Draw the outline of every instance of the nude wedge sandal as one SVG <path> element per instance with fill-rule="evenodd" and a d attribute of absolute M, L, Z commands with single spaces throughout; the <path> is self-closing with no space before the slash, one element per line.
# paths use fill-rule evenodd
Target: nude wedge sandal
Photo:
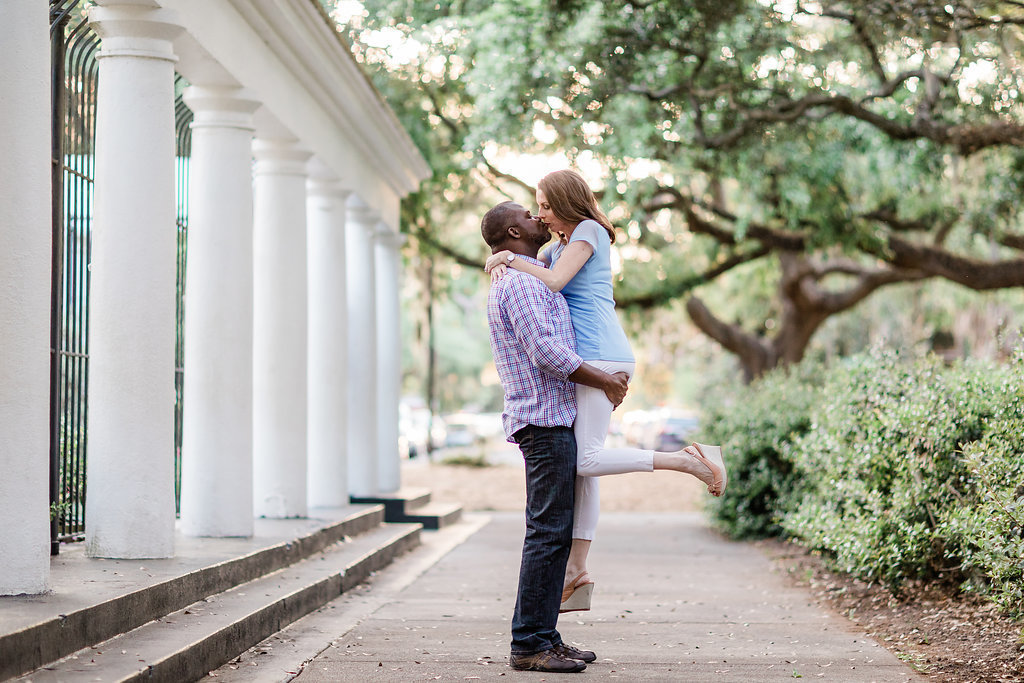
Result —
<path fill-rule="evenodd" d="M 560 604 L 559 612 L 564 613 L 578 611 L 586 611 L 591 609 L 591 600 L 595 583 L 587 583 L 576 587 L 567 599 Z"/>
<path fill-rule="evenodd" d="M 723 494 L 726 488 L 727 482 L 727 473 L 722 455 L 721 447 L 717 446 L 698 443 L 693 444 L 698 453 L 695 457 L 706 466 L 707 466 L 712 473 L 713 477 L 713 483 L 708 486 L 708 492 L 717 497 Z"/>
<path fill-rule="evenodd" d="M 583 611 L 590 610 L 594 584 L 592 580 L 580 581 L 588 574 L 585 572 L 580 572 L 563 591 L 559 612 L 562 613 L 576 611 Z"/>

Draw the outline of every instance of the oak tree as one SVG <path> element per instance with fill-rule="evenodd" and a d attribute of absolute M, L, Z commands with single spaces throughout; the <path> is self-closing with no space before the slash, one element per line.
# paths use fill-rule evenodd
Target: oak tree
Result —
<path fill-rule="evenodd" d="M 358 52 L 380 68 L 381 87 L 411 124 L 438 173 L 413 202 L 411 221 L 439 220 L 450 206 L 452 186 L 484 180 L 508 192 L 530 190 L 501 169 L 500 149 L 541 153 L 563 148 L 578 164 L 598 165 L 604 180 L 600 197 L 620 231 L 623 266 L 615 291 L 620 307 L 655 307 L 683 297 L 692 322 L 739 358 L 749 379 L 780 364 L 798 362 L 821 323 L 890 284 L 940 277 L 978 291 L 1024 286 L 1024 229 L 1019 198 L 1024 174 L 1024 68 L 1021 51 L 1024 1 L 928 2 L 924 0 L 637 0 L 514 0 L 446 2 L 366 0 L 364 14 L 350 33 Z M 720 279 L 757 271 L 772 276 L 774 294 L 760 310 L 735 321 L 711 309 L 706 294 Z M 419 43 L 419 56 L 403 65 L 372 57 L 371 31 L 390 31 Z M 453 257 L 473 263 L 474 257 L 426 234 Z"/>

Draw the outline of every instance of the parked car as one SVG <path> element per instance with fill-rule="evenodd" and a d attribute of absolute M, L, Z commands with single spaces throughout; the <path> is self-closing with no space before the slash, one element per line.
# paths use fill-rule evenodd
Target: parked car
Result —
<path fill-rule="evenodd" d="M 414 458 L 420 455 L 427 455 L 428 450 L 437 449 L 443 447 L 446 441 L 446 428 L 444 420 L 438 415 L 431 415 L 430 411 L 421 402 L 414 399 L 404 399 L 399 405 L 400 452 L 407 453 L 409 458 Z"/>
<path fill-rule="evenodd" d="M 462 423 L 453 423 L 449 422 L 447 425 L 447 430 L 445 442 L 445 447 L 460 447 L 471 446 L 475 441 L 475 436 L 469 425 Z"/>
<path fill-rule="evenodd" d="M 476 428 L 476 415 L 469 413 L 459 413 L 446 416 L 445 420 L 446 428 L 446 435 L 444 443 L 446 447 L 463 447 L 470 446 L 481 440 Z"/>
<path fill-rule="evenodd" d="M 692 443 L 692 437 L 695 433 L 699 422 L 695 416 L 679 414 L 666 417 L 655 424 L 654 439 L 652 446 L 653 450 L 667 452 L 676 451 Z"/>
<path fill-rule="evenodd" d="M 621 437 L 629 446 L 666 452 L 676 451 L 690 444 L 698 426 L 697 416 L 690 412 L 678 409 L 660 408 L 651 410 L 636 410 L 625 413 L 622 417 L 621 428 Z"/>

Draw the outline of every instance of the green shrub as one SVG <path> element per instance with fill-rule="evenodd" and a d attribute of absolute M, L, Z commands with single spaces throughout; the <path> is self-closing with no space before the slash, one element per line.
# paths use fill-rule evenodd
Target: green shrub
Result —
<path fill-rule="evenodd" d="M 969 361 L 948 366 L 936 358 L 908 360 L 896 353 L 874 352 L 847 360 L 827 370 L 812 362 L 794 370 L 774 372 L 729 398 L 708 406 L 705 421 L 706 436 L 723 444 L 730 475 L 729 491 L 711 505 L 713 522 L 734 537 L 785 534 L 822 553 L 839 570 L 896 588 L 907 579 L 937 580 L 986 595 L 1014 616 L 1024 616 L 1024 352 L 1008 366 Z"/>
<path fill-rule="evenodd" d="M 746 538 L 778 535 L 781 530 L 780 519 L 800 482 L 794 476 L 790 453 L 792 441 L 811 427 L 811 408 L 820 400 L 820 385 L 823 369 L 820 364 L 807 363 L 793 369 L 773 372 L 749 386 L 720 392 L 705 407 L 701 437 L 711 443 L 721 443 L 727 465 L 729 480 L 726 495 L 710 502 L 709 509 L 714 525 L 733 538 Z"/>
<path fill-rule="evenodd" d="M 974 496 L 965 505 L 955 506 L 946 511 L 944 518 L 949 533 L 958 537 L 962 556 L 963 588 L 986 595 L 1016 618 L 1024 617 L 1024 363 L 1019 357 L 1013 366 L 992 389 L 1000 403 L 986 426 L 986 433 L 983 439 L 965 446 L 964 455 L 972 478 Z"/>
<path fill-rule="evenodd" d="M 825 551 L 841 570 L 895 587 L 907 578 L 956 578 L 962 552 L 957 535 L 946 533 L 942 522 L 945 511 L 974 497 L 969 469 L 959 446 L 979 439 L 983 432 L 985 419 L 994 412 L 993 395 L 987 389 L 990 367 L 961 365 L 946 369 L 936 357 L 909 363 L 893 353 L 872 353 L 831 372 L 825 388 L 826 401 L 817 407 L 812 428 L 796 442 L 793 454 L 798 472 L 810 483 L 805 496 L 783 522 L 784 529 L 809 547 Z"/>

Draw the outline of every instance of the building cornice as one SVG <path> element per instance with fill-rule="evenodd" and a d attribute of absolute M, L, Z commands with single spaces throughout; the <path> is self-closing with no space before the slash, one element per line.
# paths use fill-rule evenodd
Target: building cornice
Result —
<path fill-rule="evenodd" d="M 431 170 L 389 106 L 352 55 L 349 47 L 315 0 L 162 0 L 160 4 L 177 9 L 189 35 L 241 85 L 257 94 L 269 112 L 336 171 L 338 178 L 358 191 L 361 179 L 371 172 L 384 181 L 399 198 L 415 190 L 421 181 L 429 177 Z M 188 78 L 186 57 L 182 59 L 183 74 Z"/>

